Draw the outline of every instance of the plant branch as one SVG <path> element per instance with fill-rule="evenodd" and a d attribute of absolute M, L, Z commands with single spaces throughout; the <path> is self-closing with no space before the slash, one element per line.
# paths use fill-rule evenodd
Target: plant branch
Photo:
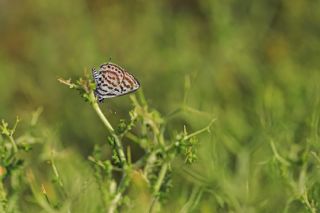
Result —
<path fill-rule="evenodd" d="M 164 163 L 161 168 L 160 173 L 159 171 L 159 175 L 154 188 L 154 192 L 156 196 L 157 196 L 157 195 L 159 191 L 165 176 L 169 165 L 167 164 L 169 163 Z"/>
<path fill-rule="evenodd" d="M 114 130 L 113 128 L 107 119 L 102 112 L 97 102 L 95 101 L 93 101 L 92 104 L 93 107 L 99 117 L 107 128 L 111 134 L 114 134 Z M 95 98 L 93 92 L 91 92 L 90 95 L 91 100 L 95 100 Z"/>
<path fill-rule="evenodd" d="M 124 153 L 122 144 L 120 139 L 116 133 L 115 133 L 114 129 L 110 123 L 102 112 L 100 108 L 92 91 L 91 91 L 89 96 L 91 101 L 92 106 L 97 114 L 108 130 L 114 139 L 114 143 L 115 142 L 113 149 L 114 147 L 116 151 L 120 161 L 121 166 L 125 167 L 127 165 L 127 161 Z"/>
<path fill-rule="evenodd" d="M 183 139 L 187 140 L 206 131 L 210 132 L 210 128 L 212 125 L 216 120 L 214 117 L 207 126 L 203 128 L 188 135 Z"/>
<path fill-rule="evenodd" d="M 112 200 L 110 205 L 108 209 L 108 213 L 112 213 L 115 212 L 116 208 L 118 204 L 121 199 L 122 195 L 122 193 L 117 193 L 113 200 Z"/>
<path fill-rule="evenodd" d="M 277 160 L 281 163 L 286 166 L 290 166 L 290 163 L 279 154 L 276 148 L 273 140 L 270 140 L 270 145 L 272 149 L 274 155 Z"/>
<path fill-rule="evenodd" d="M 162 166 L 160 170 L 159 175 L 154 187 L 154 192 L 153 192 L 155 197 L 151 204 L 149 212 L 153 212 L 153 209 L 155 205 L 157 202 L 159 196 L 159 192 L 164 179 L 168 169 L 169 165 L 166 161 Z"/>
<path fill-rule="evenodd" d="M 18 149 L 15 141 L 12 135 L 8 136 L 8 137 L 12 145 L 14 153 L 18 152 Z"/>
<path fill-rule="evenodd" d="M 15 141 L 13 137 L 13 135 L 16 129 L 17 125 L 19 122 L 19 118 L 17 117 L 16 121 L 12 129 L 9 129 L 8 127 L 8 123 L 7 123 L 3 120 L 2 119 L 2 124 L 0 125 L 1 133 L 2 134 L 8 137 L 9 140 L 12 145 L 13 149 L 13 153 L 17 153 L 18 152 L 18 148 Z"/>
<path fill-rule="evenodd" d="M 118 187 L 117 192 L 114 197 L 111 201 L 111 202 L 108 208 L 108 213 L 113 213 L 116 209 L 126 189 L 129 184 L 130 180 L 130 175 L 129 175 L 131 171 L 129 165 L 126 170 L 126 171 L 123 172 L 122 178 L 120 182 Z"/>
<path fill-rule="evenodd" d="M 91 91 L 89 95 L 90 100 L 92 100 L 91 102 L 92 106 L 97 114 L 108 130 L 109 132 L 112 136 L 114 140 L 114 144 L 113 148 L 115 149 L 119 159 L 121 165 L 124 170 L 127 170 L 129 166 L 125 156 L 123 147 L 121 141 L 121 140 L 117 134 L 115 133 L 114 129 L 110 123 L 102 112 L 100 108 L 92 91 Z M 128 184 L 129 180 L 129 176 L 127 171 L 123 171 L 122 178 L 122 179 L 119 184 L 117 192 L 111 202 L 108 208 L 108 213 L 113 213 L 116 209 L 122 197 L 122 195 L 126 188 Z"/>

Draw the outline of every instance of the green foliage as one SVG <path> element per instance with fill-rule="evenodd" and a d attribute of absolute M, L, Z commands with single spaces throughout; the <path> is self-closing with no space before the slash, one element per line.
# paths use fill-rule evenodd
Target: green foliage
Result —
<path fill-rule="evenodd" d="M 158 111 L 149 108 L 142 93 L 139 93 L 139 101 L 135 96 L 131 96 L 134 109 L 130 113 L 130 121 L 120 120 L 119 125 L 115 131 L 108 120 L 101 111 L 93 92 L 94 88 L 87 85 L 92 85 L 91 79 L 87 77 L 79 80 L 74 83 L 70 80 L 57 79 L 63 84 L 69 86 L 69 88 L 78 90 L 85 101 L 89 102 L 104 124 L 110 135 L 107 139 L 107 143 L 111 148 L 111 160 L 103 160 L 101 156 L 102 148 L 96 146 L 93 153 L 88 159 L 94 163 L 95 174 L 99 186 L 102 190 L 101 195 L 104 201 L 104 209 L 108 209 L 108 212 L 112 212 L 126 203 L 130 201 L 130 197 L 126 195 L 127 188 L 131 186 L 131 174 L 135 172 L 143 171 L 142 175 L 151 191 L 154 198 L 149 211 L 153 211 L 154 206 L 158 200 L 163 201 L 172 186 L 171 175 L 171 165 L 174 159 L 180 155 L 184 156 L 186 163 L 192 163 L 197 158 L 195 152 L 196 136 L 209 129 L 214 120 L 204 129 L 188 134 L 185 126 L 183 133 L 179 134 L 173 136 L 173 140 L 165 137 L 167 123 L 168 121 L 163 118 Z M 130 145 L 127 146 L 128 152 L 125 157 L 124 148 L 122 144 L 125 138 L 127 138 L 139 146 L 143 150 L 143 154 L 136 162 L 132 162 L 130 150 Z M 111 171 L 114 170 L 120 172 L 121 176 L 120 183 Z M 125 197 L 127 202 L 123 202 Z"/>
<path fill-rule="evenodd" d="M 130 212 L 319 212 L 319 158 L 320 83 L 319 1 L 240 1 L 232 0 L 221 2 L 215 0 L 185 1 L 93 1 L 86 0 L 19 1 L 0 1 L 0 125 L 0 180 L 1 213 L 5 209 L 9 212 L 106 212 L 111 205 L 113 211 Z M 110 58 L 138 78 L 143 90 L 130 97 L 126 96 L 111 99 L 94 108 L 95 98 L 89 92 L 95 87 L 90 78 L 90 69 Z M 56 83 L 57 76 L 65 76 L 77 80 L 83 70 L 87 70 L 79 81 L 65 81 L 73 88 L 69 90 Z M 189 136 L 200 131 L 206 133 L 213 114 L 216 119 L 209 134 L 205 133 L 193 138 Z M 21 121 L 13 133 L 16 114 Z M 2 117 L 9 125 L 1 122 Z"/>
<path fill-rule="evenodd" d="M 16 212 L 20 211 L 18 206 L 18 202 L 22 194 L 26 187 L 26 180 L 22 177 L 24 177 L 24 172 L 26 168 L 26 161 L 20 156 L 31 150 L 31 148 L 34 143 L 36 138 L 32 134 L 32 132 L 28 132 L 18 137 L 16 135 L 16 130 L 19 122 L 19 118 L 17 118 L 15 123 L 11 129 L 8 123 L 2 119 L 0 129 L 1 130 L 0 143 L 0 205 L 1 212 Z M 32 122 L 30 123 L 30 127 L 32 127 L 36 124 L 38 119 L 38 115 L 42 112 L 40 108 L 38 111 L 33 114 Z"/>

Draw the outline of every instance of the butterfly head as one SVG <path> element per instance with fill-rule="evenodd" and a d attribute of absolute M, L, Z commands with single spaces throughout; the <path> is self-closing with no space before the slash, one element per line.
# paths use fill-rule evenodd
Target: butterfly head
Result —
<path fill-rule="evenodd" d="M 109 63 L 103 63 L 105 64 L 101 64 L 100 67 L 100 71 L 107 71 L 108 69 L 108 65 L 109 67 L 110 69 L 110 67 Z"/>

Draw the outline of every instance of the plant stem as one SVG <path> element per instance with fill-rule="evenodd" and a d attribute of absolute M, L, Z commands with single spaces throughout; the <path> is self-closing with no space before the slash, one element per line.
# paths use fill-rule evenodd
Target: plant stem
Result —
<path fill-rule="evenodd" d="M 212 124 L 213 124 L 216 119 L 214 117 L 207 126 L 203 128 L 188 135 L 183 139 L 187 140 L 206 131 L 210 132 L 210 128 Z"/>
<path fill-rule="evenodd" d="M 159 191 L 165 176 L 168 168 L 168 163 L 164 163 L 161 168 L 160 173 L 159 171 L 159 175 L 154 188 L 154 192 L 156 196 L 157 196 L 157 195 Z"/>
<path fill-rule="evenodd" d="M 118 137 L 114 134 L 113 135 L 113 136 L 115 140 L 115 144 L 114 148 L 115 148 L 120 161 L 120 165 L 121 164 L 123 168 L 126 167 L 127 163 L 127 161 L 124 153 L 122 144 Z"/>
<path fill-rule="evenodd" d="M 145 177 L 147 177 L 153 165 L 156 161 L 157 160 L 156 156 L 156 152 L 153 151 L 148 157 L 146 160 L 146 161 L 143 173 Z"/>
<path fill-rule="evenodd" d="M 130 172 L 130 167 L 127 167 L 122 176 L 122 178 L 120 182 L 118 187 L 117 192 L 114 197 L 111 201 L 111 202 L 108 208 L 108 213 L 113 213 L 116 209 L 120 200 L 121 200 L 122 196 L 122 195 L 126 189 L 129 184 L 130 180 L 130 175 L 129 175 L 131 171 Z"/>
<path fill-rule="evenodd" d="M 122 197 L 122 195 L 125 190 L 127 186 L 127 182 L 130 181 L 127 169 L 129 168 L 128 165 L 124 152 L 124 150 L 121 141 L 119 137 L 115 132 L 114 129 L 110 123 L 102 112 L 99 106 L 93 93 L 92 91 L 90 94 L 90 99 L 93 107 L 97 114 L 104 124 L 114 139 L 114 144 L 112 148 L 114 148 L 115 149 L 119 159 L 121 165 L 124 170 L 122 175 L 122 179 L 120 183 L 119 184 L 117 192 L 111 202 L 108 208 L 108 213 L 113 213 L 116 209 Z"/>
<path fill-rule="evenodd" d="M 158 200 L 159 192 L 164 179 L 168 169 L 169 164 L 165 162 L 162 166 L 160 171 L 159 174 L 159 175 L 154 187 L 154 192 L 153 192 L 155 197 L 150 207 L 149 212 L 153 212 L 154 207 Z"/>
<path fill-rule="evenodd" d="M 63 183 L 60 175 L 53 159 L 53 156 L 52 157 L 51 161 L 50 163 L 55 177 L 56 181 L 55 183 L 57 184 L 61 192 L 66 199 L 68 196 L 68 195 L 64 187 L 64 184 Z M 53 151 L 52 154 L 53 155 Z"/>
<path fill-rule="evenodd" d="M 112 201 L 108 209 L 108 213 L 113 213 L 115 211 L 119 201 L 120 201 L 120 200 L 122 196 L 122 195 L 121 193 L 117 193 L 113 200 Z"/>
<path fill-rule="evenodd" d="M 290 163 L 279 154 L 276 148 L 273 140 L 270 140 L 270 145 L 274 154 L 275 158 L 276 159 L 281 163 L 286 166 L 290 166 Z"/>
<path fill-rule="evenodd" d="M 99 117 L 107 128 L 112 135 L 114 133 L 114 129 L 113 128 L 107 119 L 102 112 L 97 102 L 95 101 L 93 101 L 92 105 L 94 109 L 98 115 Z M 90 98 L 94 100 L 95 100 L 94 94 L 91 91 L 90 96 L 94 96 Z"/>
<path fill-rule="evenodd" d="M 107 128 L 109 132 L 113 137 L 115 142 L 114 147 L 116 151 L 120 161 L 120 163 L 124 168 L 127 164 L 127 161 L 124 153 L 122 144 L 120 139 L 116 133 L 115 133 L 114 129 L 110 123 L 102 112 L 99 106 L 93 93 L 92 91 L 90 94 L 90 98 L 92 101 L 92 106 L 96 112 L 99 117 Z"/>
<path fill-rule="evenodd" d="M 14 153 L 18 152 L 18 149 L 14 139 L 12 135 L 11 136 L 10 134 L 9 139 L 13 147 L 13 149 Z"/>

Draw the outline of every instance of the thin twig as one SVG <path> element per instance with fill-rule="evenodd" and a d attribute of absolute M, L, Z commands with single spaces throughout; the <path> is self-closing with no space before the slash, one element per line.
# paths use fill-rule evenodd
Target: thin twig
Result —
<path fill-rule="evenodd" d="M 210 132 L 210 128 L 212 125 L 216 120 L 214 117 L 207 126 L 203 128 L 188 135 L 183 139 L 187 140 L 206 131 Z"/>
<path fill-rule="evenodd" d="M 270 140 L 270 145 L 274 154 L 275 158 L 281 163 L 286 166 L 290 166 L 290 163 L 284 158 L 279 154 L 276 148 L 273 140 Z"/>

